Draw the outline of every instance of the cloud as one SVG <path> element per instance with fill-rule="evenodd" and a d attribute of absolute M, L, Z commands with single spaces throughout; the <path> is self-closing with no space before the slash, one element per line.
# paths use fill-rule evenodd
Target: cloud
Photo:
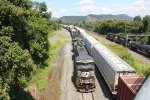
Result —
<path fill-rule="evenodd" d="M 78 2 L 76 8 L 74 9 L 78 12 L 77 13 L 84 15 L 89 14 L 127 14 L 131 16 L 141 15 L 142 16 L 149 15 L 150 13 L 150 0 L 136 0 L 132 3 L 128 5 L 120 4 L 113 4 L 109 5 L 101 6 L 100 7 L 95 5 L 94 0 L 82 0 Z"/>
<path fill-rule="evenodd" d="M 96 11 L 96 7 L 93 0 L 81 0 L 81 1 L 77 3 L 76 8 L 75 8 L 77 12 L 86 14 L 89 13 L 94 13 Z"/>
<path fill-rule="evenodd" d="M 58 11 L 53 11 L 52 9 L 52 17 L 55 17 L 59 18 L 63 16 L 66 16 L 68 14 L 68 10 L 66 8 L 62 8 Z"/>

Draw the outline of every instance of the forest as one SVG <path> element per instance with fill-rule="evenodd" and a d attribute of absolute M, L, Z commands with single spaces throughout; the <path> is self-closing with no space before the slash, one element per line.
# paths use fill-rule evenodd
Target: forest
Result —
<path fill-rule="evenodd" d="M 30 0 L 0 0 L 0 99 L 3 100 L 16 99 L 18 93 L 23 90 L 24 87 L 26 87 L 29 81 L 36 71 L 37 69 L 41 69 L 47 66 L 46 60 L 48 59 L 49 44 L 47 38 L 48 33 L 59 28 L 58 23 L 50 20 L 52 13 L 48 11 L 47 12 L 47 7 L 45 3 L 44 2 L 38 3 L 40 2 L 33 2 Z"/>

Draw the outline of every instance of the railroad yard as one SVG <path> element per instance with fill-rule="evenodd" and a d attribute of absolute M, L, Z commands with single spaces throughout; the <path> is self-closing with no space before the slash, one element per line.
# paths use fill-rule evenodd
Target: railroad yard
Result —
<path fill-rule="evenodd" d="M 53 67 L 53 68 L 50 72 L 48 76 L 49 76 L 47 85 L 45 89 L 41 95 L 40 94 L 40 99 L 45 100 L 113 100 L 113 99 L 107 85 L 106 84 L 103 78 L 100 73 L 96 67 L 96 73 L 95 71 L 96 77 L 95 83 L 96 87 L 95 92 L 89 93 L 83 93 L 77 92 L 77 90 L 75 86 L 74 69 L 73 54 L 73 50 L 70 33 L 66 30 L 61 31 L 63 34 L 65 31 L 65 34 L 68 40 L 68 44 L 67 42 L 64 46 L 63 45 L 59 52 L 57 59 Z M 61 33 L 58 33 L 55 35 L 59 34 Z"/>
<path fill-rule="evenodd" d="M 108 0 L 104 2 L 99 0 L 32 0 L 0 0 L 0 76 L 0 100 L 147 100 L 150 95 L 150 16 L 150 9 L 146 9 L 150 7 L 150 1 L 144 0 L 130 0 L 124 1 L 114 0 L 116 1 Z"/>
<path fill-rule="evenodd" d="M 96 66 L 95 73 L 95 85 L 96 87 L 94 92 L 86 93 L 82 93 L 77 91 L 76 83 L 75 78 L 75 71 L 73 45 L 71 36 L 70 32 L 64 29 L 62 30 L 64 31 L 59 31 L 50 41 L 55 41 L 55 39 L 58 40 L 61 33 L 61 32 L 66 34 L 63 35 L 65 35 L 68 42 L 64 45 L 63 45 L 59 51 L 58 56 L 55 63 L 53 68 L 50 72 L 48 80 L 47 86 L 43 92 L 40 96 L 40 99 L 45 100 L 115 100 L 115 99 L 112 95 L 103 77 L 99 71 L 97 67 Z"/>
<path fill-rule="evenodd" d="M 62 33 L 63 34 L 64 32 L 65 38 L 67 41 L 60 49 L 55 62 L 53 66 L 53 70 L 52 68 L 49 73 L 48 78 L 47 84 L 45 89 L 41 94 L 40 92 L 39 99 L 42 100 L 115 100 L 115 99 L 109 89 L 107 84 L 97 67 L 96 65 L 95 74 L 95 85 L 96 87 L 94 92 L 84 93 L 77 91 L 75 75 L 75 68 L 76 66 L 74 64 L 74 53 L 72 40 L 71 35 L 69 31 L 65 29 L 63 29 L 59 31 L 48 41 L 54 42 L 53 41 L 55 42 L 60 39 Z M 147 58 L 143 57 L 144 58 L 148 60 Z M 135 52 L 135 56 L 137 55 Z M 140 54 L 139 56 L 141 56 Z"/>

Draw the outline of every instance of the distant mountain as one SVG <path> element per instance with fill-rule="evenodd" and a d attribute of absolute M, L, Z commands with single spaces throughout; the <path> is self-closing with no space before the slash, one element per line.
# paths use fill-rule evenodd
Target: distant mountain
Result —
<path fill-rule="evenodd" d="M 93 22 L 97 20 L 110 19 L 125 19 L 130 21 L 134 19 L 133 18 L 125 14 L 114 15 L 110 14 L 106 15 L 99 15 L 89 14 L 91 15 L 83 16 L 64 16 L 59 19 L 60 20 L 68 22 L 82 22 L 84 20 L 87 22 Z"/>
<path fill-rule="evenodd" d="M 52 20 L 54 21 L 59 20 L 59 18 L 51 17 L 51 21 Z"/>

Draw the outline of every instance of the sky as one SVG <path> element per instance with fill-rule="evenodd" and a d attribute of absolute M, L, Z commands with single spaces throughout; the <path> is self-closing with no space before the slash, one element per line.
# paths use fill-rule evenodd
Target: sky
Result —
<path fill-rule="evenodd" d="M 45 2 L 47 6 L 48 10 L 52 12 L 52 17 L 61 18 L 59 17 L 66 16 L 71 16 L 69 15 L 75 16 L 79 16 L 91 14 L 111 14 L 115 15 L 120 14 L 126 14 L 133 17 L 138 15 L 142 16 L 142 17 L 146 15 L 150 15 L 150 0 L 33 0 L 31 1 Z"/>

